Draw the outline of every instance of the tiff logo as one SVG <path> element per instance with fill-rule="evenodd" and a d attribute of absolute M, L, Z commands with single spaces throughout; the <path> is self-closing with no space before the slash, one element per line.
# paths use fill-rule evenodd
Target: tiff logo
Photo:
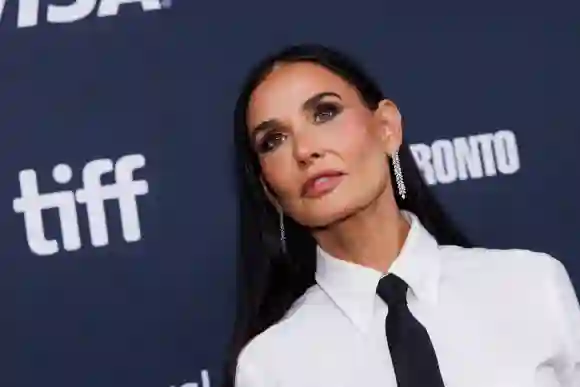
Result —
<path fill-rule="evenodd" d="M 201 373 L 201 386 L 199 383 L 195 382 L 189 382 L 185 383 L 180 386 L 176 386 L 172 385 L 171 387 L 210 387 L 210 381 L 209 374 L 207 370 L 202 370 Z"/>
<path fill-rule="evenodd" d="M 16 22 L 17 28 L 33 27 L 39 24 L 39 18 L 49 23 L 58 24 L 71 23 L 84 19 L 96 10 L 97 17 L 117 16 L 121 5 L 133 3 L 139 3 L 143 11 L 155 11 L 171 6 L 171 0 L 82 0 L 68 1 L 66 5 L 48 4 L 45 10 L 41 11 L 40 0 L 0 0 L 0 22 L 1 24 L 7 3 L 17 5 Z"/>
<path fill-rule="evenodd" d="M 132 242 L 141 240 L 141 231 L 136 196 L 148 194 L 148 183 L 144 180 L 134 180 L 133 172 L 145 166 L 145 156 L 138 154 L 122 156 L 116 163 L 109 159 L 97 159 L 86 164 L 82 171 L 83 187 L 75 191 L 63 191 L 44 193 L 39 193 L 37 174 L 31 169 L 20 171 L 19 176 L 21 195 L 13 200 L 14 212 L 23 214 L 28 244 L 32 252 L 42 256 L 51 255 L 59 252 L 59 242 L 46 238 L 42 212 L 48 209 L 58 209 L 62 239 L 62 247 L 67 251 L 75 251 L 82 247 L 76 203 L 85 204 L 91 242 L 94 247 L 106 246 L 110 242 L 104 202 L 108 200 L 118 200 L 122 230 L 125 241 Z M 71 181 L 73 174 L 71 167 L 66 164 L 59 164 L 52 169 L 53 180 L 60 184 L 66 184 Z M 101 176 L 114 171 L 115 184 L 102 185 Z"/>

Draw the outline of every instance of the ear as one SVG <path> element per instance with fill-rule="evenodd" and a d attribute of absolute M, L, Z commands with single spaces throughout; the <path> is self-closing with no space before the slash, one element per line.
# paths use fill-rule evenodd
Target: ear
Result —
<path fill-rule="evenodd" d="M 403 139 L 402 118 L 398 108 L 392 101 L 384 99 L 380 102 L 374 113 L 374 117 L 376 121 L 379 134 L 385 153 L 391 155 L 398 150 L 402 143 Z"/>
<path fill-rule="evenodd" d="M 263 176 L 260 176 L 260 182 L 261 184 L 265 194 L 270 203 L 275 207 L 278 212 L 279 212 L 283 211 L 277 199 L 268 186 L 268 185 L 264 179 Z"/>

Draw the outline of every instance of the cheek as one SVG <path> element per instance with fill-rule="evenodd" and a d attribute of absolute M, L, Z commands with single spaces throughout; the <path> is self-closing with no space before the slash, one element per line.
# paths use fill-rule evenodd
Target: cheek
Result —
<path fill-rule="evenodd" d="M 367 120 L 362 119 L 359 117 L 354 116 L 344 120 L 339 131 L 339 135 L 334 136 L 335 147 L 344 159 L 349 169 L 357 169 L 370 162 L 375 162 L 382 152 L 379 140 L 375 138 Z"/>
<path fill-rule="evenodd" d="M 270 188 L 276 196 L 282 199 L 292 194 L 293 190 L 293 178 L 294 170 L 291 161 L 292 161 L 290 155 L 285 155 L 285 149 L 280 149 L 275 152 L 264 157 L 260 162 L 263 177 L 268 184 Z"/>
<path fill-rule="evenodd" d="M 383 189 L 388 178 L 388 161 L 379 136 L 375 132 L 372 126 L 372 122 L 354 118 L 344 123 L 341 132 L 341 136 L 335 141 L 340 141 L 340 151 L 339 151 L 349 173 L 349 184 L 345 186 L 346 190 L 343 191 L 346 196 L 347 200 L 360 200 L 365 201 L 374 196 Z"/>

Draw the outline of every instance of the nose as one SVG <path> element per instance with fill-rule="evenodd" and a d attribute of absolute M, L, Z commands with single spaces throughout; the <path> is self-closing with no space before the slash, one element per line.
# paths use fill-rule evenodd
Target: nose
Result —
<path fill-rule="evenodd" d="M 314 160 L 322 157 L 324 153 L 320 145 L 310 131 L 300 131 L 299 133 L 295 133 L 294 137 L 293 146 L 293 151 L 295 160 L 301 165 L 310 165 Z"/>

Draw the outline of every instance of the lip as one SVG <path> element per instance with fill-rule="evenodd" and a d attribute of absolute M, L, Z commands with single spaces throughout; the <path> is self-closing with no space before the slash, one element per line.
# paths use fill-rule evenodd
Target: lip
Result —
<path fill-rule="evenodd" d="M 326 195 L 335 189 L 342 181 L 344 174 L 343 172 L 335 170 L 326 170 L 315 174 L 308 179 L 302 186 L 301 195 L 308 198 L 317 198 Z"/>

